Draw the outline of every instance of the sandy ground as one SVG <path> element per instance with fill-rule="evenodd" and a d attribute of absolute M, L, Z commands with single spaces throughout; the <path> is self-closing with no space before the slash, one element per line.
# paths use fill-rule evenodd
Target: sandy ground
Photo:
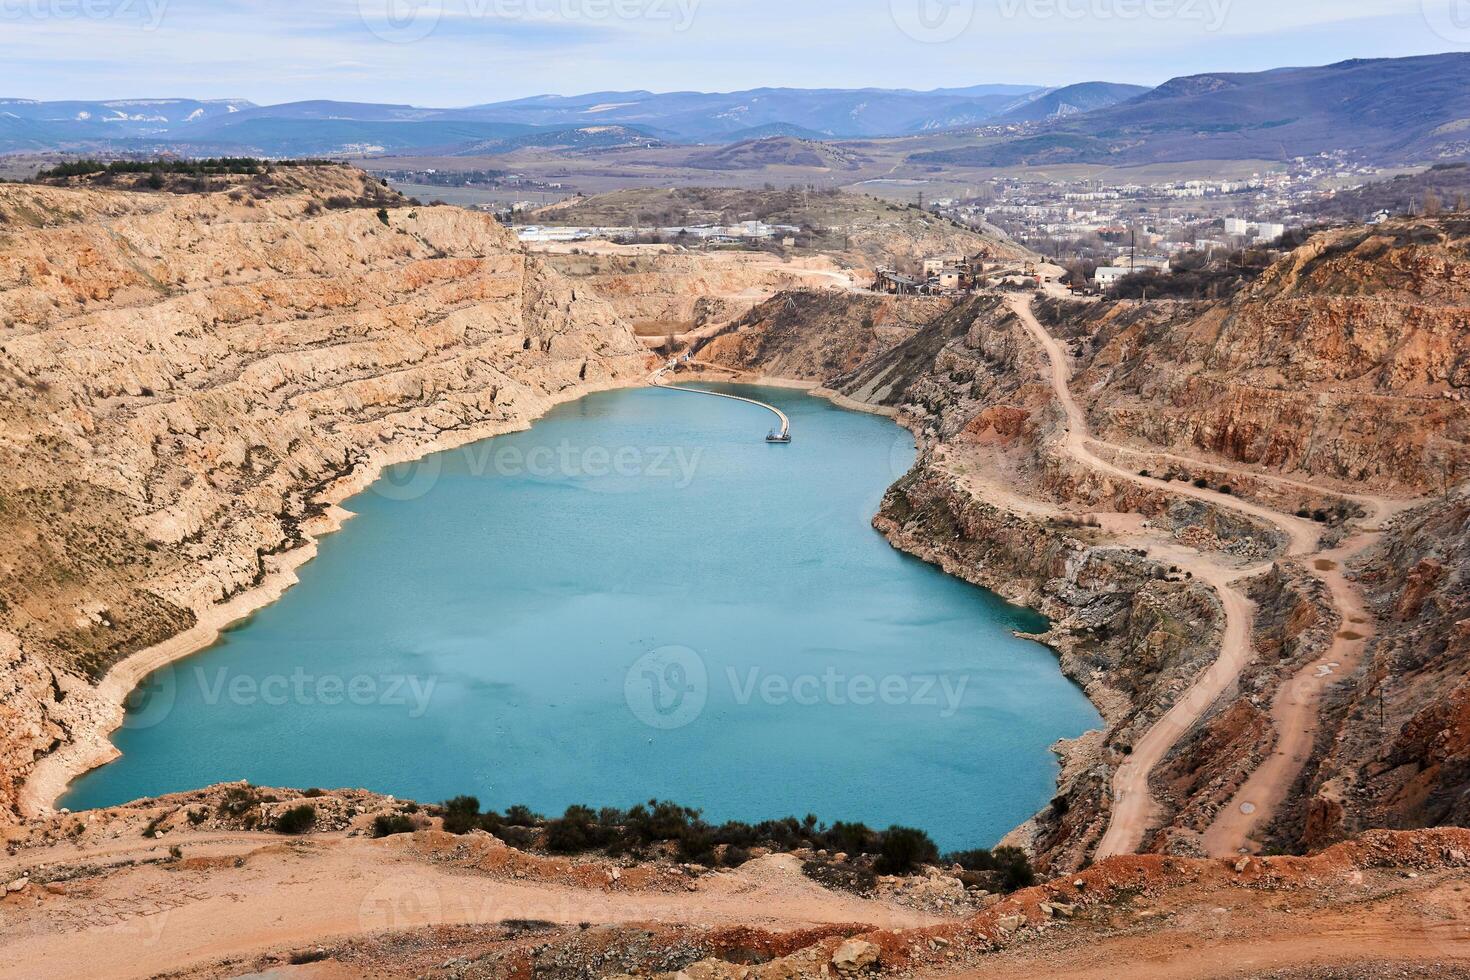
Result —
<path fill-rule="evenodd" d="M 1267 973 L 1323 977 L 1470 976 L 1470 941 L 1452 921 L 1428 922 L 1416 902 L 1391 900 L 1327 914 L 1295 915 L 1275 907 L 1234 902 L 1220 895 L 1201 895 L 1201 908 L 1184 911 L 1160 929 L 1134 934 L 1088 935 L 1085 950 L 1068 943 L 1024 948 L 987 960 L 982 969 L 933 973 L 928 975 L 991 980 L 1030 980 L 1042 976 L 1059 980 L 1201 980 L 1225 977 L 1259 977 Z M 1447 897 L 1459 910 L 1465 908 L 1461 891 Z M 1408 972 L 1417 966 L 1423 974 Z"/>
<path fill-rule="evenodd" d="M 802 875 L 797 859 L 780 854 L 750 862 L 734 871 L 693 878 L 667 871 L 668 886 L 636 890 L 620 880 L 598 889 L 485 873 L 475 863 L 450 853 L 459 839 L 433 832 L 375 840 L 329 835 L 287 839 L 267 834 L 170 834 L 166 844 L 140 838 L 82 848 L 63 843 L 49 852 L 25 852 L 27 867 L 49 858 L 74 866 L 109 865 L 112 873 L 76 880 L 60 896 L 35 887 L 0 901 L 0 978 L 142 977 L 223 958 L 377 932 L 449 924 L 529 920 L 563 924 L 656 922 L 701 925 L 740 925 L 785 930 L 827 923 L 859 923 L 882 929 L 912 928 L 943 921 L 935 916 L 822 888 Z M 165 857 L 169 845 L 183 848 L 185 861 L 132 864 Z M 11 880 L 17 861 L 0 863 L 0 879 Z"/>
<path fill-rule="evenodd" d="M 729 929 L 784 940 L 790 951 L 821 940 L 792 935 L 824 927 L 882 944 L 885 965 L 918 977 L 1115 978 L 1455 976 L 1470 966 L 1470 832 L 1454 829 L 1396 834 L 1379 832 L 1312 858 L 1197 860 L 1153 856 L 1117 858 L 964 916 L 941 917 L 820 887 L 803 876 L 793 854 L 763 857 L 730 872 L 695 875 L 673 865 L 624 869 L 619 879 L 605 858 L 575 862 L 579 886 L 550 871 L 557 861 L 514 852 L 481 834 L 459 839 L 433 830 L 376 841 L 332 832 L 298 839 L 244 832 L 171 832 L 165 842 L 140 837 L 141 813 L 126 819 L 124 837 L 34 847 L 0 860 L 0 879 L 23 867 L 67 871 L 56 891 L 37 886 L 0 898 L 0 978 L 280 976 L 290 978 L 437 976 L 449 965 L 500 952 L 522 922 L 540 948 L 576 946 L 589 927 L 623 929 L 625 940 L 678 952 L 678 931 Z M 800 970 L 773 964 L 761 979 L 831 975 L 823 953 Z M 317 948 L 324 962 L 291 967 L 291 957 Z M 165 860 L 169 844 L 183 848 L 183 860 Z"/>

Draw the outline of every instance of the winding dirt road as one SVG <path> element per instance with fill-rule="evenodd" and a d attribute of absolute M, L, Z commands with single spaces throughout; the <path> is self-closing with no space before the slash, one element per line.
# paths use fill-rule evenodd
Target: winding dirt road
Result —
<path fill-rule="evenodd" d="M 1318 724 L 1318 711 L 1324 690 L 1357 667 L 1372 628 L 1361 597 L 1344 572 L 1343 565 L 1375 541 L 1376 531 L 1355 534 L 1332 552 L 1319 552 L 1320 527 L 1312 522 L 1207 489 L 1140 476 L 1096 456 L 1091 445 L 1131 454 L 1138 450 L 1090 438 L 1086 418 L 1072 394 L 1070 362 L 1062 344 L 1035 319 L 1030 295 L 1009 297 L 1009 307 L 1047 355 L 1050 384 L 1064 412 L 1066 429 L 1060 449 L 1094 470 L 1131 483 L 1197 499 L 1260 519 L 1281 530 L 1288 537 L 1288 556 L 1307 559 L 1311 569 L 1324 582 L 1343 623 L 1326 656 L 1311 663 L 1280 690 L 1270 714 L 1278 737 L 1275 751 L 1253 773 L 1203 836 L 1208 854 L 1223 855 L 1253 849 L 1251 834 L 1272 818 L 1309 757 Z M 1254 655 L 1251 639 L 1255 607 L 1236 584 L 1269 569 L 1269 564 L 1246 568 L 1232 566 L 1192 550 L 1151 541 L 1136 541 L 1152 556 L 1183 568 L 1215 589 L 1224 612 L 1225 626 L 1218 658 L 1136 744 L 1113 778 L 1113 815 L 1094 856 L 1097 860 L 1136 851 L 1158 811 L 1149 786 L 1149 775 L 1180 739 L 1233 683 Z M 1378 525 L 1413 502 L 1341 493 L 1364 506 Z M 1292 480 L 1211 463 L 1212 469 L 1300 488 L 1321 489 Z"/>

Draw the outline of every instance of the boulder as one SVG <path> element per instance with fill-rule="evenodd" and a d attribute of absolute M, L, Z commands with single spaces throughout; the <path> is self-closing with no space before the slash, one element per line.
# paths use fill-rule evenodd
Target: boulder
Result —
<path fill-rule="evenodd" d="M 839 974 L 854 974 L 866 970 L 878 962 L 881 950 L 875 944 L 859 939 L 848 939 L 838 946 L 831 959 L 831 965 Z"/>

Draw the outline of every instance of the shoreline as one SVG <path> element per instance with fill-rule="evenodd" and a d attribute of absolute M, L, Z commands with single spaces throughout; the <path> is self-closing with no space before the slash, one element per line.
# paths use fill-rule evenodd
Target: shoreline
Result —
<path fill-rule="evenodd" d="M 520 423 L 490 422 L 441 434 L 429 443 L 395 450 L 391 447 L 371 458 L 361 470 L 337 480 L 317 493 L 311 502 L 324 508 L 322 513 L 301 524 L 302 543 L 295 548 L 263 557 L 270 570 L 258 584 L 199 612 L 194 626 L 116 662 L 89 692 L 105 716 L 99 723 L 73 735 L 72 741 L 37 760 L 17 793 L 16 806 L 23 819 L 43 818 L 58 812 L 57 803 L 77 778 L 122 756 L 110 738 L 124 723 L 126 698 L 153 672 L 211 647 L 225 630 L 281 598 L 299 579 L 296 571 L 317 556 L 320 538 L 341 529 L 356 514 L 340 504 L 369 488 L 388 467 L 418 461 L 429 456 L 502 435 L 525 431 L 554 408 L 592 394 L 644 386 L 642 373 L 638 379 L 576 385 L 547 396 L 535 412 Z"/>
<path fill-rule="evenodd" d="M 527 430 L 554 408 L 602 392 L 647 387 L 645 380 L 578 386 L 548 397 L 546 404 L 520 424 L 489 423 L 461 430 L 422 446 L 388 452 L 369 461 L 363 469 L 324 488 L 312 502 L 323 506 L 323 513 L 301 525 L 303 544 L 265 559 L 273 567 L 259 584 L 205 610 L 193 627 L 117 662 L 92 691 L 106 715 L 105 721 L 37 761 L 17 796 L 18 807 L 24 819 L 42 818 L 59 812 L 56 805 L 78 777 L 122 757 L 110 737 L 125 722 L 125 699 L 153 672 L 208 649 L 231 627 L 278 600 L 300 580 L 297 571 L 316 557 L 321 538 L 340 529 L 357 514 L 340 505 L 351 497 L 367 490 L 387 468 L 496 437 Z M 791 389 L 824 399 L 842 409 L 891 419 L 912 434 L 897 409 L 863 403 L 812 381 L 726 370 L 728 383 Z M 1022 597 L 985 587 L 1005 602 L 1045 616 Z M 1064 678 L 1072 681 L 1060 667 L 1060 652 L 1039 636 L 1026 636 L 1052 651 Z M 1051 748 L 1054 754 L 1065 756 L 1064 746 L 1077 740 L 1061 739 Z M 1006 840 L 1034 819 L 1032 815 L 1001 839 Z M 720 380 L 701 376 L 713 373 L 702 369 L 689 380 Z M 1088 699 L 1106 722 L 1106 712 L 1088 695 Z M 913 554 L 890 540 L 889 544 L 905 554 Z M 965 580 L 939 565 L 944 574 Z M 1059 781 L 1065 770 L 1064 764 L 1056 774 Z"/>

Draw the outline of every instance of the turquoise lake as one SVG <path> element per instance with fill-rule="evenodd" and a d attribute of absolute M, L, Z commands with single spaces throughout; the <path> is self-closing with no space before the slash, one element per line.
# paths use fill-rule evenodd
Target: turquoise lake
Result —
<path fill-rule="evenodd" d="M 1052 797 L 1057 766 L 1048 746 L 1099 724 L 1097 713 L 1044 647 L 1011 635 L 1045 629 L 1045 620 L 893 549 L 869 524 L 885 491 L 915 459 L 913 438 L 894 423 L 787 389 L 713 386 L 777 404 L 791 417 L 793 444 L 767 445 L 773 415 L 755 406 L 678 391 L 634 389 L 597 394 L 557 408 L 529 429 L 397 467 L 344 506 L 359 515 L 324 540 L 296 586 L 206 650 L 155 674 L 131 697 L 126 724 L 113 736 L 123 758 L 76 780 L 60 804 L 79 810 L 240 778 L 265 785 L 359 787 L 429 802 L 468 792 L 498 810 L 519 802 L 551 815 L 573 803 L 626 806 L 658 796 L 701 808 L 709 820 L 803 816 L 924 827 L 944 849 L 990 845 Z"/>

